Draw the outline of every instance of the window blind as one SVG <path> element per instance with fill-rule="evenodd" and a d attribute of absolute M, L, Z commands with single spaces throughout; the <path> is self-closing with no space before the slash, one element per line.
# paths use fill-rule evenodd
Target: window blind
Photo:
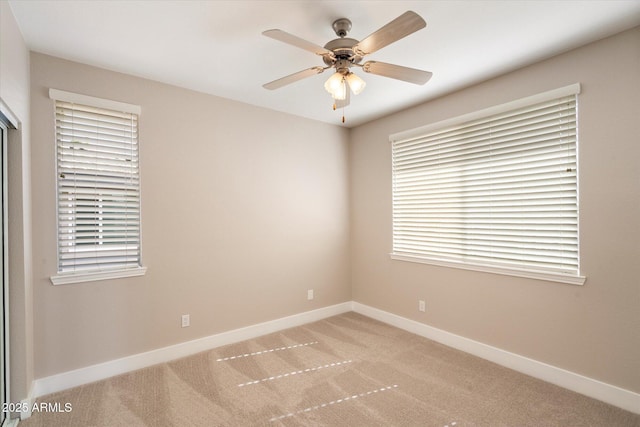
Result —
<path fill-rule="evenodd" d="M 55 100 L 55 110 L 57 153 L 58 237 L 58 269 L 60 273 L 97 272 L 121 269 L 136 268 L 140 266 L 140 191 L 138 145 L 138 114 L 130 112 L 125 112 L 64 101 Z"/>
<path fill-rule="evenodd" d="M 393 209 L 393 254 L 432 260 L 575 276 L 579 274 L 577 165 L 576 94 L 571 94 L 452 124 L 423 133 L 392 141 Z"/>

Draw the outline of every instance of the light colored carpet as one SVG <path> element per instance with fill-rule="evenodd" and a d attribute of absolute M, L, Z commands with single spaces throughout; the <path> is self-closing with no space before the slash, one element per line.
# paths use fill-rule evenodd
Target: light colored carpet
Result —
<path fill-rule="evenodd" d="M 496 426 L 640 426 L 640 416 L 530 377 L 354 313 L 348 313 L 320 321 L 119 376 L 44 397 L 40 402 L 71 404 L 72 411 L 67 413 L 36 413 L 20 427 L 154 426 L 427 426 L 431 427 Z"/>

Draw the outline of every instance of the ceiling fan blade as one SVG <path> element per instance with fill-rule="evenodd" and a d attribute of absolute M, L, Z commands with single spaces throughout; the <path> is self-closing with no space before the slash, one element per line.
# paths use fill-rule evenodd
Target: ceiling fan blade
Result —
<path fill-rule="evenodd" d="M 324 72 L 324 67 L 316 66 L 284 77 L 265 84 L 262 86 L 266 89 L 272 90 L 277 89 L 305 78 L 317 74 Z"/>
<path fill-rule="evenodd" d="M 274 29 L 270 30 L 267 30 L 262 33 L 263 35 L 274 39 L 294 46 L 311 52 L 321 56 L 327 55 L 334 56 L 333 52 L 320 46 L 308 41 L 278 29 Z"/>
<path fill-rule="evenodd" d="M 425 84 L 432 76 L 431 72 L 381 62 L 373 61 L 368 61 L 362 65 L 363 71 L 373 74 L 400 80 L 420 85 Z"/>
<path fill-rule="evenodd" d="M 427 26 L 426 23 L 422 17 L 412 11 L 408 11 L 398 17 L 370 35 L 358 43 L 353 49 L 358 55 L 363 56 L 374 52 L 417 31 Z"/>

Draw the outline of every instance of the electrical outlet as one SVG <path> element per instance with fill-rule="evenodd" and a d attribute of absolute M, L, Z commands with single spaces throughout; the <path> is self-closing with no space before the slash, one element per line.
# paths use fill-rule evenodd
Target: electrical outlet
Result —
<path fill-rule="evenodd" d="M 418 308 L 420 312 L 425 312 L 426 310 L 426 305 L 424 300 L 419 300 Z"/>
<path fill-rule="evenodd" d="M 307 299 L 309 300 L 313 300 L 314 298 L 314 291 L 315 290 L 311 289 L 307 291 Z"/>
<path fill-rule="evenodd" d="M 190 315 L 188 314 L 183 314 L 181 320 L 182 318 L 182 327 L 189 327 L 190 325 Z"/>

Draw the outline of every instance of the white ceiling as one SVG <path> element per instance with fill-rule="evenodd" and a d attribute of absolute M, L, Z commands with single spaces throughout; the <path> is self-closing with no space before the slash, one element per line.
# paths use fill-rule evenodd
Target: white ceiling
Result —
<path fill-rule="evenodd" d="M 354 126 L 613 34 L 640 24 L 640 0 L 618 1 L 506 1 L 218 1 L 117 1 L 77 0 L 73 1 L 9 0 L 28 47 L 34 51 L 159 81 L 247 103 L 339 125 L 342 113 L 331 110 L 332 101 L 322 84 L 331 75 L 327 71 L 272 92 L 262 88 L 262 84 L 307 68 L 323 64 L 319 56 L 261 35 L 264 30 L 278 28 L 319 45 L 337 37 L 330 26 L 335 19 L 347 16 L 354 24 L 348 36 L 360 40 L 406 11 L 413 10 L 427 20 L 427 27 L 365 58 L 431 71 L 434 77 L 423 87 L 354 70 L 368 82 L 365 91 L 351 98 L 351 105 L 346 108 L 347 126 Z"/>

